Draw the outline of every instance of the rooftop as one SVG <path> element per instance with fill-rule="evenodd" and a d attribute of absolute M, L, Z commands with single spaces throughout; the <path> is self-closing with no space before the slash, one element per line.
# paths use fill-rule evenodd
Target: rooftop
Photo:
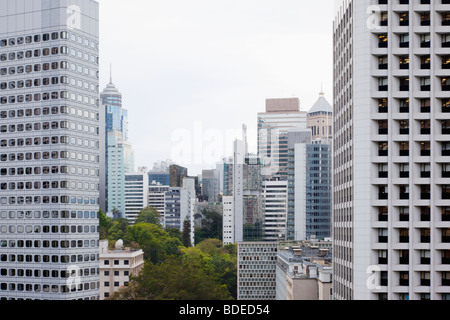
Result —
<path fill-rule="evenodd" d="M 327 100 L 326 101 L 325 95 L 323 91 L 322 90 L 319 94 L 319 98 L 317 101 L 308 112 L 309 114 L 320 113 L 333 113 L 333 108 Z"/>

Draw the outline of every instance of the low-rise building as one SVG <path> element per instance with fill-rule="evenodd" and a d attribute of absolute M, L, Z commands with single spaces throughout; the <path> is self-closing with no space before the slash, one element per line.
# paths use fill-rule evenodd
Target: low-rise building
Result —
<path fill-rule="evenodd" d="M 121 288 L 127 286 L 131 275 L 138 275 L 145 263 L 143 250 L 132 250 L 129 248 L 122 248 L 123 243 L 120 239 L 116 244 L 115 249 L 110 250 L 108 240 L 100 240 L 100 246 L 99 260 L 100 266 L 99 265 L 100 296 L 100 300 L 103 300 L 111 296 Z"/>
<path fill-rule="evenodd" d="M 302 243 L 301 245 L 282 248 L 278 251 L 276 266 L 276 300 L 332 300 L 332 275 L 331 250 L 307 243 Z"/>

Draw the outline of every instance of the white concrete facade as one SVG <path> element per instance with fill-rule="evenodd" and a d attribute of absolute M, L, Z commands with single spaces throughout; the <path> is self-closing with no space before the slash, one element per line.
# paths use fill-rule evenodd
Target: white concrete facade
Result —
<path fill-rule="evenodd" d="M 335 87 L 334 108 L 334 198 L 333 230 L 334 234 L 333 265 L 334 269 L 333 290 L 334 298 L 362 300 L 384 299 L 395 300 L 446 299 L 450 297 L 448 253 L 450 248 L 448 213 L 448 180 L 445 165 L 449 161 L 446 151 L 450 138 L 446 130 L 449 118 L 446 107 L 449 97 L 447 78 L 449 73 L 445 64 L 445 57 L 450 54 L 447 37 L 450 33 L 446 15 L 450 9 L 450 5 L 437 0 L 428 3 L 419 0 L 402 3 L 395 1 L 344 1 L 334 23 L 334 82 Z"/>

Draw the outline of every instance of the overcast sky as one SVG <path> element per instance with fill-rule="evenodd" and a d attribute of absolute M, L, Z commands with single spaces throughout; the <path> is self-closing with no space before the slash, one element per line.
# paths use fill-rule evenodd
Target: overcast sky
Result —
<path fill-rule="evenodd" d="M 101 90 L 109 81 L 109 70 L 112 63 L 114 85 L 123 93 L 124 106 L 129 111 L 129 137 L 134 147 L 136 167 L 143 166 L 152 167 L 154 162 L 171 159 L 189 168 L 189 175 L 199 174 L 202 168 L 209 169 L 224 156 L 231 155 L 233 138 L 240 138 L 241 124 L 247 124 L 250 151 L 256 152 L 256 134 L 257 112 L 264 112 L 266 98 L 300 98 L 302 110 L 308 111 L 317 99 L 322 85 L 328 101 L 332 102 L 332 24 L 334 8 L 334 0 L 127 0 L 100 0 L 100 24 Z"/>

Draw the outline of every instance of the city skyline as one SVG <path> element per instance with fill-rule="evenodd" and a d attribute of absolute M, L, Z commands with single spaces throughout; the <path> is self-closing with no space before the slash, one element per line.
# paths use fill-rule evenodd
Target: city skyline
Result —
<path fill-rule="evenodd" d="M 109 83 L 111 63 L 113 82 L 124 95 L 124 107 L 129 110 L 129 135 L 136 154 L 136 165 L 151 167 L 154 162 L 171 159 L 188 168 L 191 175 L 200 174 L 202 169 L 211 169 L 225 156 L 231 155 L 234 138 L 240 138 L 240 128 L 244 122 L 248 127 L 249 150 L 253 153 L 257 152 L 256 113 L 264 111 L 266 98 L 280 98 L 299 97 L 301 110 L 308 111 L 316 101 L 318 93 L 323 89 L 329 101 L 332 96 L 332 37 L 333 5 L 332 0 L 324 0 L 311 3 L 287 0 L 282 2 L 230 1 L 226 3 L 197 0 L 188 4 L 181 1 L 133 1 L 134 5 L 124 6 L 116 0 L 99 0 L 100 8 L 101 37 L 100 88 Z M 181 141 L 179 137 L 187 135 L 192 144 L 191 152 L 178 161 L 172 157 Z M 219 149 L 212 156 L 208 156 L 211 135 L 221 138 Z M 198 132 L 203 135 L 205 142 L 199 145 Z M 204 152 L 204 159 L 198 156 L 199 150 Z M 131 53 L 132 59 L 122 59 Z"/>

